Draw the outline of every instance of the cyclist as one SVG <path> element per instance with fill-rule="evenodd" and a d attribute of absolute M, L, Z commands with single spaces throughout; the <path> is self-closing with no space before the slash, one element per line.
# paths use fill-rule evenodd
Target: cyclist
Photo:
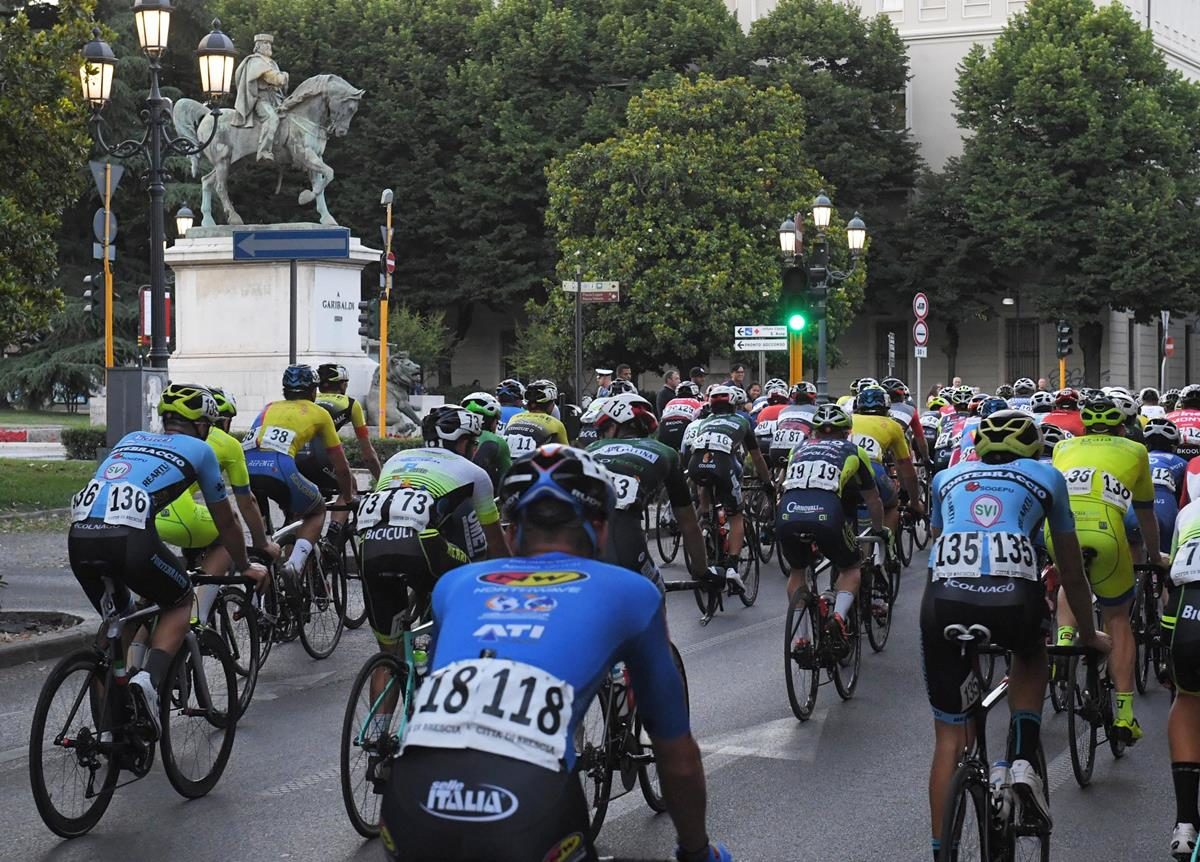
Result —
<path fill-rule="evenodd" d="M 775 429 L 768 452 L 767 461 L 771 467 L 783 467 L 792 451 L 805 440 L 812 428 L 811 422 L 817 410 L 816 400 L 817 394 L 815 386 L 808 381 L 801 381 L 792 387 L 789 394 L 792 403 L 783 408 L 776 419 Z"/>
<path fill-rule="evenodd" d="M 608 541 L 603 554 L 605 561 L 641 573 L 662 590 L 662 578 L 648 550 L 642 524 L 645 510 L 657 500 L 664 488 L 679 527 L 690 572 L 697 581 L 706 576 L 708 564 L 705 547 L 678 452 L 652 436 L 658 424 L 649 401 L 637 394 L 625 394 L 606 399 L 595 424 L 600 438 L 586 450 L 613 474 L 610 478 L 616 494 L 616 502 L 608 523 Z"/>
<path fill-rule="evenodd" d="M 1073 436 L 1080 437 L 1086 433 L 1080 414 L 1080 394 L 1072 388 L 1063 388 L 1054 393 L 1054 408 L 1045 417 L 1043 421 L 1047 423 L 1056 425 Z"/>
<path fill-rule="evenodd" d="M 1115 404 L 1122 413 L 1124 418 L 1123 426 L 1124 436 L 1139 443 L 1143 442 L 1141 430 L 1142 424 L 1139 415 L 1139 409 L 1136 401 L 1125 389 L 1113 387 L 1107 394 L 1108 398 Z"/>
<path fill-rule="evenodd" d="M 509 553 L 500 527 L 493 486 L 485 470 L 470 460 L 483 425 L 479 415 L 457 406 L 444 406 L 432 409 L 422 420 L 423 448 L 400 451 L 386 462 L 374 491 L 359 502 L 356 526 L 362 541 L 364 598 L 371 626 L 382 649 L 395 653 L 400 647 L 409 588 L 422 597 L 429 594 L 437 580 L 449 570 L 486 555 L 495 559 Z"/>
<path fill-rule="evenodd" d="M 948 466 L 951 455 L 961 439 L 964 428 L 970 417 L 968 410 L 970 398 L 970 389 L 963 387 L 951 387 L 946 396 L 952 411 L 943 415 L 938 426 L 938 431 L 934 446 L 933 459 L 935 472 Z"/>
<path fill-rule="evenodd" d="M 921 463 L 927 464 L 930 460 L 928 446 L 918 409 L 910 400 L 910 392 L 906 384 L 897 378 L 886 378 L 881 384 L 889 396 L 891 403 L 889 407 L 889 416 L 899 423 L 904 430 Z"/>
<path fill-rule="evenodd" d="M 859 502 L 866 504 L 875 534 L 883 536 L 883 510 L 868 453 L 848 439 L 853 422 L 849 413 L 833 403 L 819 406 L 812 418 L 812 436 L 791 451 L 782 482 L 782 496 L 776 512 L 776 531 L 781 551 L 792 568 L 787 587 L 789 600 L 796 590 L 806 587 L 805 569 L 815 561 L 814 548 L 837 570 L 836 594 L 830 629 L 842 649 L 848 646 L 847 618 L 860 588 L 862 556 L 856 533 Z M 811 649 L 811 633 L 802 629 L 809 624 L 806 613 L 793 650 Z"/>
<path fill-rule="evenodd" d="M 580 418 L 580 430 L 575 445 L 580 448 L 585 448 L 600 438 L 595 425 L 596 420 L 599 416 L 605 402 L 609 396 L 601 396 L 591 400 Z"/>
<path fill-rule="evenodd" d="M 1179 431 L 1171 421 L 1163 417 L 1150 418 L 1143 430 L 1143 441 L 1148 451 L 1155 496 L 1154 508 L 1159 527 L 1160 548 L 1165 554 L 1169 549 L 1180 507 L 1180 500 L 1185 488 L 1184 478 L 1189 464 L 1175 453 L 1180 440 Z"/>
<path fill-rule="evenodd" d="M 1176 408 L 1167 414 L 1167 418 L 1174 422 L 1180 431 L 1181 437 L 1179 452 L 1180 456 L 1190 459 L 1200 455 L 1200 384 L 1189 384 L 1180 391 Z"/>
<path fill-rule="evenodd" d="M 1007 401 L 1015 396 L 1015 389 L 1013 385 L 1009 384 L 1002 384 L 996 388 L 995 396 Z"/>
<path fill-rule="evenodd" d="M 1139 393 L 1138 399 L 1140 415 L 1147 419 L 1165 417 L 1167 412 L 1160 402 L 1160 396 L 1156 388 L 1150 387 L 1145 387 Z"/>
<path fill-rule="evenodd" d="M 742 585 L 736 562 L 744 540 L 744 522 L 742 513 L 741 475 L 743 450 L 750 455 L 757 474 L 766 481 L 770 474 L 752 431 L 749 420 L 743 415 L 735 412 L 736 388 L 720 384 L 710 388 L 708 406 L 712 414 L 693 423 L 695 430 L 688 449 L 688 475 L 696 485 L 709 489 L 723 507 L 729 524 L 728 548 L 717 564 L 725 569 L 726 578 L 740 589 Z"/>
<path fill-rule="evenodd" d="M 228 433 L 232 419 L 237 413 L 236 400 L 220 388 L 208 388 L 217 406 L 219 416 L 212 424 L 205 441 L 213 451 L 232 491 L 239 511 L 250 533 L 253 546 L 274 558 L 279 556 L 279 548 L 267 535 L 263 518 L 251 489 L 245 456 L 240 442 Z M 194 495 L 200 492 L 198 484 L 194 482 L 185 492 L 156 514 L 155 525 L 161 540 L 189 552 L 206 550 L 202 567 L 207 573 L 217 575 L 227 573 L 232 561 L 222 545 L 217 527 L 208 508 L 197 503 Z M 170 388 L 162 396 L 163 400 L 180 398 L 178 392 L 202 387 L 184 386 L 177 390 Z M 257 583 L 257 592 L 260 596 L 269 584 L 269 577 Z"/>
<path fill-rule="evenodd" d="M 1037 391 L 1037 385 L 1033 380 L 1027 377 L 1022 377 L 1015 381 L 1013 385 L 1013 395 L 1009 402 L 1011 407 L 1015 409 L 1029 409 L 1031 406 L 1031 399 Z"/>
<path fill-rule="evenodd" d="M 1106 652 L 1109 640 L 1091 625 L 1090 598 L 1068 498 L 1067 480 L 1051 466 L 1033 461 L 1042 451 L 1042 440 L 1033 418 L 1018 410 L 1001 410 L 983 419 L 976 435 L 980 461 L 963 463 L 936 475 L 932 484 L 930 576 L 921 605 L 920 622 L 924 675 L 934 717 L 935 739 L 929 785 L 934 860 L 939 858 L 943 808 L 957 761 L 967 743 L 969 716 L 980 700 L 981 687 L 959 642 L 947 640 L 943 632 L 948 625 L 983 625 L 991 631 L 992 642 L 1012 651 L 1008 696 L 1011 712 L 1006 760 L 1011 764 L 1011 784 L 1026 810 L 1050 822 L 1043 780 L 1034 767 L 1038 760 L 1042 705 L 1048 674 L 1046 639 L 1050 623 L 1033 544 L 1044 520 L 1059 552 L 1059 572 L 1066 598 L 1084 623 L 1079 634 L 1084 645 Z"/>
<path fill-rule="evenodd" d="M 1176 388 L 1171 388 L 1162 393 L 1162 397 L 1161 401 L 1162 405 L 1168 414 L 1176 409 L 1178 403 L 1181 390 Z"/>
<path fill-rule="evenodd" d="M 687 428 L 695 419 L 701 407 L 699 386 L 689 380 L 684 380 L 677 386 L 674 398 L 667 402 L 663 409 L 657 432 L 657 439 L 678 452 L 682 449 L 683 437 Z"/>
<path fill-rule="evenodd" d="M 192 588 L 184 563 L 164 544 L 157 531 L 155 514 L 194 483 L 198 484 L 218 534 L 237 572 L 262 581 L 268 574 L 263 566 L 249 562 L 241 529 L 226 496 L 215 452 L 203 441 L 219 418 L 218 406 L 206 388 L 184 384 L 169 384 L 163 391 L 157 409 L 163 421 L 163 433 L 136 431 L 123 436 L 97 469 L 92 480 L 73 497 L 67 546 L 71 569 L 96 611 L 100 611 L 107 578 L 115 584 L 114 606 L 118 612 L 131 612 L 134 601 L 131 591 L 161 607 L 144 664 L 128 681 L 143 717 L 161 734 L 158 694 L 171 661 L 187 634 L 191 613 Z"/>
<path fill-rule="evenodd" d="M 782 380 L 774 379 L 767 382 L 763 390 L 765 402 L 755 415 L 754 434 L 757 439 L 759 450 L 765 453 L 770 451 L 778 418 L 782 411 L 790 405 L 790 395 L 788 385 Z"/>
<path fill-rule="evenodd" d="M 1110 666 L 1116 687 L 1116 716 L 1113 733 L 1132 746 L 1143 734 L 1133 712 L 1133 691 L 1135 648 L 1128 610 L 1134 594 L 1134 578 L 1131 551 L 1122 522 L 1128 506 L 1133 505 L 1150 561 L 1158 561 L 1160 542 L 1154 508 L 1155 494 L 1146 447 L 1119 436 L 1125 417 L 1111 399 L 1101 396 L 1084 403 L 1080 415 L 1087 434 L 1063 441 L 1055 447 L 1052 465 L 1065 475 L 1079 543 L 1096 554 L 1087 573 L 1107 630 L 1113 641 L 1113 654 Z M 1070 644 L 1074 638 L 1077 615 L 1060 600 L 1058 644 Z"/>
<path fill-rule="evenodd" d="M 315 404 L 318 381 L 315 371 L 308 365 L 292 365 L 285 370 L 282 381 L 284 400 L 269 402 L 256 419 L 244 442 L 250 484 L 261 508 L 266 509 L 269 500 L 274 501 L 284 512 L 303 519 L 291 554 L 285 566 L 293 578 L 301 572 L 321 532 L 326 512 L 323 495 L 317 485 L 300 472 L 295 460 L 298 453 L 310 440 L 319 439 L 333 467 L 341 505 L 349 505 L 354 496 L 354 486 L 348 463 L 330 413 Z"/>
<path fill-rule="evenodd" d="M 497 399 L 501 405 L 501 413 L 495 434 L 504 435 L 507 423 L 511 418 L 525 410 L 525 386 L 513 378 L 507 378 L 499 383 L 495 392 Z"/>
<path fill-rule="evenodd" d="M 898 491 L 884 468 L 884 459 L 890 456 L 894 461 L 900 483 L 908 495 L 910 509 L 918 518 L 924 512 L 916 474 L 907 440 L 896 422 L 888 416 L 889 397 L 881 387 L 873 386 L 860 391 L 854 403 L 852 441 L 863 448 L 870 457 L 885 514 L 885 523 L 894 537 L 899 527 Z"/>
<path fill-rule="evenodd" d="M 472 461 L 486 471 L 493 484 L 493 488 L 497 488 L 513 462 L 507 443 L 496 431 L 502 408 L 498 400 L 487 392 L 476 392 L 468 395 L 461 401 L 461 406 L 467 410 L 480 416 L 482 425 Z"/>
<path fill-rule="evenodd" d="M 557 387 L 551 380 L 542 379 L 531 382 L 525 390 L 526 410 L 512 415 L 505 424 L 504 436 L 513 457 L 518 458 L 531 452 L 542 445 L 553 442 L 565 445 L 568 441 L 566 430 L 561 421 L 552 415 L 558 395 Z"/>
<path fill-rule="evenodd" d="M 978 409 L 978 415 L 968 419 L 964 426 L 958 445 L 951 454 L 948 466 L 953 466 L 965 460 L 979 460 L 975 447 L 976 434 L 980 423 L 986 416 L 998 411 L 1008 409 L 1007 404 L 1004 399 L 994 396 L 988 396 L 980 405 Z"/>
<path fill-rule="evenodd" d="M 1168 717 L 1168 736 L 1176 803 L 1176 823 L 1171 840 L 1170 851 L 1176 862 L 1190 862 L 1197 843 L 1197 831 L 1200 821 L 1197 799 L 1200 788 L 1200 611 L 1200 502 L 1191 502 L 1180 511 L 1172 544 L 1172 566 L 1166 610 L 1162 618 L 1163 631 L 1170 637 L 1170 671 L 1176 694 Z"/>
<path fill-rule="evenodd" d="M 588 808 L 576 770 L 575 730 L 616 662 L 624 662 L 631 675 L 639 715 L 651 739 L 666 804 L 678 835 L 677 860 L 723 862 L 732 858 L 722 846 L 710 846 L 705 824 L 705 788 L 699 750 L 690 732 L 684 691 L 668 642 L 664 605 L 658 592 L 640 575 L 594 559 L 604 546 L 613 491 L 604 468 L 581 450 L 549 444 L 515 463 L 500 492 L 517 558 L 465 566 L 440 579 L 432 597 L 436 632 L 430 675 L 419 689 L 424 700 L 408 727 L 381 806 L 382 839 L 391 858 L 407 862 L 597 860 L 589 835 Z M 492 607 L 529 607 L 535 602 L 536 625 L 506 627 L 496 623 Z M 463 816 L 464 793 L 483 794 L 494 807 L 490 816 Z M 499 638 L 497 628 L 523 632 Z"/>

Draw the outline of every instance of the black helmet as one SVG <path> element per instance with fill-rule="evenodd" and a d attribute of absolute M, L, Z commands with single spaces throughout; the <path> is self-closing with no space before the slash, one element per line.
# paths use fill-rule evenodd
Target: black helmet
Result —
<path fill-rule="evenodd" d="M 327 385 L 348 382 L 349 378 L 348 372 L 345 366 L 335 363 L 323 363 L 317 367 L 317 376 L 321 385 Z"/>
<path fill-rule="evenodd" d="M 630 381 L 620 378 L 616 378 L 610 386 L 611 395 L 637 394 L 636 386 Z M 530 384 L 532 388 L 536 384 Z"/>
<path fill-rule="evenodd" d="M 318 384 L 318 376 L 311 366 L 303 364 L 287 366 L 282 378 L 282 388 L 285 393 L 292 392 L 305 392 L 316 388 Z"/>
<path fill-rule="evenodd" d="M 1043 443 L 1043 453 L 1046 457 L 1052 455 L 1055 444 L 1069 438 L 1073 435 L 1056 425 L 1048 423 L 1043 423 L 1040 427 Z"/>
<path fill-rule="evenodd" d="M 1182 389 L 1179 394 L 1178 407 L 1189 409 L 1200 409 L 1200 384 L 1189 384 Z"/>
<path fill-rule="evenodd" d="M 1181 434 L 1175 423 L 1164 417 L 1157 417 L 1149 420 L 1142 430 L 1143 438 L 1147 449 L 1158 451 L 1175 451 L 1181 440 Z"/>
<path fill-rule="evenodd" d="M 558 391 L 554 382 L 546 379 L 532 381 L 525 390 L 525 396 L 527 404 L 549 404 L 555 402 L 558 397 Z"/>
<path fill-rule="evenodd" d="M 616 499 L 607 470 L 586 451 L 557 444 L 548 444 L 539 448 L 529 455 L 514 462 L 501 485 L 500 496 L 505 517 L 510 522 L 520 521 L 527 507 L 542 499 L 558 500 L 572 507 L 595 542 L 588 519 L 606 519 Z"/>
<path fill-rule="evenodd" d="M 446 405 L 432 409 L 422 420 L 422 435 L 426 445 L 437 447 L 445 443 L 452 443 L 466 436 L 478 437 L 482 430 L 482 420 L 481 416 L 460 406 Z"/>

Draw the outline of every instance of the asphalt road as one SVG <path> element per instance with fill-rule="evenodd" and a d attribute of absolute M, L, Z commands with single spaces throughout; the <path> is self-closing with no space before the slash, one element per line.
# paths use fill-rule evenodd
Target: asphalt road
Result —
<path fill-rule="evenodd" d="M 735 606 L 703 628 L 690 594 L 669 596 L 670 628 L 687 664 L 694 730 L 706 755 L 711 836 L 728 844 L 738 859 L 837 862 L 929 860 L 926 779 L 932 731 L 920 668 L 916 625 L 921 578 L 912 567 L 903 583 L 892 636 L 883 654 L 871 654 L 865 644 L 861 682 L 853 700 L 841 703 L 831 685 L 821 687 L 813 720 L 801 725 L 790 712 L 783 679 L 784 590 L 782 577 L 766 566 L 758 604 L 751 609 Z M 158 767 L 144 779 L 119 790 L 105 817 L 89 836 L 65 843 L 41 824 L 29 793 L 26 750 L 29 717 L 50 663 L 23 665 L 0 673 L 0 860 L 107 862 L 177 859 L 195 862 L 242 860 L 346 860 L 382 858 L 378 844 L 360 841 L 344 815 L 338 781 L 338 735 L 352 675 L 375 647 L 364 629 L 348 633 L 330 660 L 312 662 L 297 644 L 277 648 L 266 667 L 252 705 L 239 725 L 231 764 L 213 793 L 191 803 L 176 796 Z M 1073 780 L 1066 745 L 1066 718 L 1046 708 L 1043 738 L 1050 767 L 1054 859 L 1164 860 L 1174 811 L 1164 727 L 1169 695 L 1156 686 L 1137 706 L 1147 737 L 1118 762 L 1101 746 L 1092 787 L 1082 791 Z M 636 790 L 611 804 L 601 840 L 602 851 L 637 857 L 667 857 L 675 839 L 668 817 L 652 815 Z M 1007 715 L 1001 707 L 991 722 L 994 752 L 1001 745 Z"/>

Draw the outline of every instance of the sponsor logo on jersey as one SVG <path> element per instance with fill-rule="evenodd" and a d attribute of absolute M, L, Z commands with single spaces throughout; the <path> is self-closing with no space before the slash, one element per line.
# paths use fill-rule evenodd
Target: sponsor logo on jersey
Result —
<path fill-rule="evenodd" d="M 554 610 L 557 605 L 557 601 L 549 595 L 533 594 L 526 596 L 523 605 L 524 610 L 539 613 L 548 613 Z"/>
<path fill-rule="evenodd" d="M 157 467 L 146 476 L 142 481 L 143 486 L 148 488 L 160 477 L 166 474 L 170 468 L 164 464 Z"/>
<path fill-rule="evenodd" d="M 417 535 L 416 529 L 406 527 L 386 526 L 382 527 L 372 528 L 364 531 L 362 535 L 366 539 L 378 541 L 394 541 L 407 539 L 411 539 Z"/>
<path fill-rule="evenodd" d="M 536 640 L 541 638 L 545 630 L 545 626 L 529 623 L 488 623 L 481 626 L 473 632 L 473 636 L 482 641 L 489 642 L 505 639 L 523 639 Z"/>
<path fill-rule="evenodd" d="M 656 453 L 647 449 L 625 444 L 607 444 L 591 454 L 602 460 L 608 457 L 613 457 L 621 455 L 633 455 L 652 463 L 656 463 L 660 456 Z"/>
<path fill-rule="evenodd" d="M 541 862 L 578 862 L 584 858 L 585 851 L 582 832 L 575 832 L 568 835 L 546 853 Z"/>
<path fill-rule="evenodd" d="M 1184 620 L 1200 620 L 1200 609 L 1193 605 L 1185 605 L 1179 616 Z"/>
<path fill-rule="evenodd" d="M 970 505 L 970 518 L 976 523 L 988 529 L 998 522 L 1003 512 L 1003 505 L 997 497 L 987 494 L 975 498 Z"/>
<path fill-rule="evenodd" d="M 557 601 L 552 597 L 545 594 L 529 593 L 519 596 L 506 591 L 501 593 L 491 595 L 485 602 L 486 608 L 493 613 L 481 615 L 481 619 L 490 619 L 507 616 L 521 616 L 530 618 L 545 619 L 547 615 L 557 607 Z"/>
<path fill-rule="evenodd" d="M 824 506 L 818 505 L 801 505 L 793 501 L 789 501 L 785 507 L 785 512 L 790 513 L 797 513 L 808 514 L 823 511 Z"/>
<path fill-rule="evenodd" d="M 545 587 L 585 580 L 589 577 L 585 573 L 577 571 L 495 571 L 478 576 L 477 580 L 482 583 L 486 583 L 517 587 Z"/>
<path fill-rule="evenodd" d="M 519 800 L 513 792 L 497 785 L 485 784 L 471 786 L 460 780 L 435 780 L 430 785 L 426 801 L 421 807 L 430 815 L 448 820 L 482 822 L 496 821 L 508 818 L 518 810 Z"/>
<path fill-rule="evenodd" d="M 121 461 L 119 462 L 110 464 L 105 470 L 103 476 L 105 480 L 113 481 L 121 478 L 129 473 L 132 469 L 132 465 L 127 462 Z"/>
<path fill-rule="evenodd" d="M 486 602 L 486 607 L 490 610 L 498 612 L 507 612 L 517 610 L 520 606 L 520 600 L 515 596 L 507 594 L 501 594 L 490 597 Z"/>
<path fill-rule="evenodd" d="M 983 594 L 998 594 L 1014 592 L 1016 588 L 1016 580 L 1009 578 L 1004 579 L 1006 583 L 998 584 L 983 584 L 967 582 L 951 578 L 943 582 L 946 587 L 966 591 Z"/>

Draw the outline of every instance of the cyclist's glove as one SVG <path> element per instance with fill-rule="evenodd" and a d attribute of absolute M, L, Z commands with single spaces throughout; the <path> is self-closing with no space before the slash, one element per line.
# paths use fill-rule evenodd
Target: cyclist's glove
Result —
<path fill-rule="evenodd" d="M 722 844 L 711 844 L 701 850 L 688 853 L 677 847 L 675 851 L 675 859 L 679 862 L 733 862 L 733 857 L 729 850 Z"/>

